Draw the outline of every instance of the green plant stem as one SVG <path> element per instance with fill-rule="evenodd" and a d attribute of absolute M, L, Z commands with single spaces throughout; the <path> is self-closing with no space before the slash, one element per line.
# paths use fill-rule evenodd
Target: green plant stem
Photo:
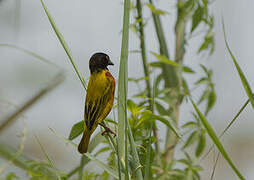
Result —
<path fill-rule="evenodd" d="M 137 18 L 139 26 L 138 30 L 139 32 L 140 45 L 141 53 L 143 64 L 144 73 L 146 78 L 145 83 L 146 81 L 146 85 L 147 91 L 148 89 L 147 95 L 149 99 L 149 108 L 150 110 L 152 105 L 151 102 L 151 88 L 150 81 L 149 68 L 147 60 L 146 50 L 145 39 L 144 30 L 144 26 L 142 12 L 142 6 L 140 0 L 137 0 L 137 14 L 138 14 Z"/>
<path fill-rule="evenodd" d="M 170 59 L 169 56 L 168 50 L 167 46 L 166 41 L 163 30 L 159 15 L 154 13 L 152 13 L 152 16 L 156 32 L 159 43 L 160 49 L 160 54 L 165 56 Z M 169 65 L 166 65 L 164 64 L 160 67 L 162 68 L 162 72 L 165 83 L 165 87 L 167 88 L 174 87 L 176 86 L 178 82 L 177 81 L 177 77 L 175 72 L 175 68 L 173 66 Z M 153 5 L 153 1 L 151 0 L 149 0 L 149 3 Z"/>
<path fill-rule="evenodd" d="M 178 128 L 179 114 L 181 102 L 181 93 L 180 95 L 182 74 L 181 66 L 185 52 L 185 46 L 184 48 L 185 40 L 186 20 L 187 19 L 183 18 L 182 11 L 179 7 L 177 13 L 177 14 L 177 20 L 175 26 L 175 34 L 176 38 L 175 43 L 175 60 L 180 66 L 179 68 L 175 69 L 177 78 L 177 84 L 172 92 L 172 95 L 176 95 L 177 97 L 174 101 L 172 105 L 174 108 L 172 115 L 176 126 Z M 165 161 L 167 162 L 172 161 L 174 154 L 174 148 L 177 143 L 178 139 L 169 129 L 167 129 L 165 150 L 166 148 L 165 157 Z M 183 0 L 178 0 L 178 3 L 182 1 Z"/>
<path fill-rule="evenodd" d="M 46 87 L 40 90 L 39 92 L 26 102 L 18 109 L 4 120 L 3 119 L 3 123 L 0 126 L 0 133 L 3 132 L 3 131 L 6 127 L 10 125 L 21 115 L 35 103 L 40 99 L 46 94 L 53 90 L 56 87 L 63 82 L 65 77 L 63 73 L 62 72 L 58 74 L 49 82 L 49 83 Z"/>
<path fill-rule="evenodd" d="M 138 14 L 137 18 L 139 26 L 138 30 L 139 32 L 140 45 L 141 53 L 143 64 L 144 73 L 146 78 L 146 84 L 147 94 L 149 101 L 149 110 L 153 111 L 152 100 L 152 91 L 150 81 L 149 69 L 146 52 L 145 37 L 144 30 L 144 26 L 142 12 L 142 8 L 141 1 L 139 0 L 137 0 L 137 14 Z M 155 149 L 157 153 L 160 152 L 159 147 L 159 142 L 157 130 L 156 123 L 153 123 L 153 127 L 152 128 L 155 139 Z"/>
<path fill-rule="evenodd" d="M 80 166 L 78 170 L 79 172 L 79 180 L 82 180 L 83 176 L 83 172 L 84 164 L 86 157 L 83 155 L 82 154 L 80 161 Z"/>
<path fill-rule="evenodd" d="M 124 3 L 123 27 L 122 36 L 121 50 L 120 65 L 119 69 L 118 88 L 117 100 L 118 108 L 118 152 L 120 160 L 124 162 L 124 141 L 125 143 L 124 135 L 127 116 L 127 92 L 128 86 L 127 82 L 128 74 L 128 62 L 127 64 L 128 58 L 128 51 L 129 31 L 129 18 L 130 4 L 129 0 L 125 0 Z"/>
<path fill-rule="evenodd" d="M 162 68 L 162 72 L 165 83 L 165 88 L 172 88 L 172 93 L 170 96 L 175 95 L 179 93 L 180 86 L 179 81 L 179 72 L 177 72 L 176 68 L 170 65 L 167 65 L 163 64 Z M 159 15 L 153 13 L 152 15 L 156 32 L 158 39 L 160 47 L 160 54 L 165 56 L 170 59 L 169 56 L 168 50 L 165 38 Z M 164 159 L 166 162 L 171 161 L 169 160 L 173 158 L 173 151 L 176 144 L 177 143 L 175 135 L 169 130 L 171 129 L 167 129 L 166 138 L 165 148 Z M 179 115 L 179 108 L 180 104 L 179 99 L 181 98 L 177 98 L 175 102 L 171 105 L 175 108 L 171 109 L 173 110 L 172 115 L 173 119 L 176 123 L 177 124 L 178 123 Z M 185 31 L 179 31 L 179 23 L 180 19 L 179 10 L 178 12 L 178 16 L 176 26 L 176 35 L 177 33 L 176 42 L 177 46 L 180 47 L 178 44 L 181 42 L 182 36 L 183 35 L 185 34 L 180 33 Z M 177 59 L 178 63 L 181 59 L 182 61 L 183 55 L 184 53 L 180 52 L 180 48 L 176 48 L 176 56 L 178 60 Z M 149 0 L 150 3 L 153 4 L 152 0 Z"/>
<path fill-rule="evenodd" d="M 152 13 L 153 20 L 157 36 L 159 42 L 160 50 L 160 55 L 163 55 L 170 59 L 167 46 L 166 41 L 163 30 L 159 15 L 154 13 Z M 177 75 L 176 72 L 175 67 L 168 65 L 163 64 L 161 67 L 162 71 L 163 78 L 164 80 L 165 88 L 173 88 L 177 87 L 178 81 Z M 167 151 L 172 143 L 170 143 L 170 137 L 172 140 L 172 135 L 170 136 L 168 135 L 173 133 L 168 129 L 167 130 L 165 151 Z M 157 132 L 154 132 L 154 136 L 158 138 Z M 154 5 L 152 0 L 149 0 L 150 4 Z M 168 156 L 166 152 L 166 160 Z"/>

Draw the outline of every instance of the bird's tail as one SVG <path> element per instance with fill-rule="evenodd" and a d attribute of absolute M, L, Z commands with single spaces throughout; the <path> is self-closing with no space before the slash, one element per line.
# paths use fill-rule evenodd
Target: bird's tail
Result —
<path fill-rule="evenodd" d="M 78 151 L 82 154 L 87 152 L 90 139 L 91 134 L 89 133 L 91 132 L 85 131 L 84 131 L 83 135 L 78 147 Z"/>

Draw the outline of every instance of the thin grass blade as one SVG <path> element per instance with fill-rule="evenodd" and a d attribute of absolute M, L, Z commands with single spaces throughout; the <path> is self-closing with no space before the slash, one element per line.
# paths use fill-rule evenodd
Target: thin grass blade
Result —
<path fill-rule="evenodd" d="M 233 163 L 230 157 L 225 150 L 222 144 L 217 136 L 215 132 L 211 126 L 208 122 L 205 117 L 201 112 L 193 101 L 194 100 L 190 99 L 193 106 L 201 121 L 203 125 L 207 131 L 209 135 L 213 142 L 216 146 L 222 155 L 225 159 L 236 174 L 239 178 L 239 179 L 243 180 L 245 179 L 240 172 Z"/>
<path fill-rule="evenodd" d="M 63 68 L 54 63 L 48 59 L 44 57 L 43 57 L 38 54 L 34 52 L 23 48 L 12 44 L 0 44 L 0 47 L 5 47 L 15 49 L 19 51 L 25 52 L 24 53 L 36 58 L 37 59 L 47 64 L 55 67 L 59 69 L 63 69 Z"/>
<path fill-rule="evenodd" d="M 75 70 L 75 71 L 79 78 L 84 88 L 87 89 L 86 87 L 86 83 L 79 70 L 75 63 L 71 53 L 68 47 L 66 42 L 65 41 L 63 36 L 58 29 L 55 23 L 48 10 L 43 1 L 44 0 L 40 0 L 46 14 L 49 20 L 51 25 L 55 32 L 60 42 L 69 58 L 70 61 Z"/>
<path fill-rule="evenodd" d="M 248 104 L 250 102 L 249 99 L 245 102 L 245 103 L 240 109 L 238 112 L 227 126 L 222 132 L 219 137 L 220 139 L 226 132 L 233 124 L 242 112 Z M 206 158 L 211 151 L 214 147 L 214 143 L 213 145 L 211 145 L 207 152 L 202 158 L 202 159 Z"/>
<path fill-rule="evenodd" d="M 222 137 L 225 133 L 232 125 L 242 112 L 248 104 L 250 102 L 249 98 L 234 117 L 232 120 L 228 125 L 223 131 L 220 135 L 219 137 Z"/>
<path fill-rule="evenodd" d="M 240 76 L 241 81 L 246 93 L 248 96 L 254 110 L 254 100 L 252 91 L 250 86 L 243 72 L 238 64 L 236 59 L 231 50 L 227 41 L 224 22 L 222 19 L 223 28 L 224 38 L 227 49 L 230 54 L 231 57 L 238 72 L 239 78 Z"/>

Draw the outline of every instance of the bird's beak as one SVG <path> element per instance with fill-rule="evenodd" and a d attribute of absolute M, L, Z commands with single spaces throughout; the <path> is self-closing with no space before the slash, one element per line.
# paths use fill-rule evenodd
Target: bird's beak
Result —
<path fill-rule="evenodd" d="M 110 60 L 108 60 L 108 65 L 112 65 L 113 67 L 114 63 Z"/>

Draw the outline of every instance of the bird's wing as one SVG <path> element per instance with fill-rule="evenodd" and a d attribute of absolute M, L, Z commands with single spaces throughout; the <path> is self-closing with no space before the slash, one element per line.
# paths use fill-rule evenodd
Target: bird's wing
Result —
<path fill-rule="evenodd" d="M 90 79 L 87 91 L 85 107 L 85 123 L 87 130 L 91 133 L 95 130 L 98 124 L 99 123 L 107 116 L 110 111 L 112 107 L 113 101 L 111 101 L 113 93 L 114 93 L 114 85 L 110 79 L 104 73 L 97 78 L 91 79 Z M 102 78 L 101 76 L 105 75 Z"/>

